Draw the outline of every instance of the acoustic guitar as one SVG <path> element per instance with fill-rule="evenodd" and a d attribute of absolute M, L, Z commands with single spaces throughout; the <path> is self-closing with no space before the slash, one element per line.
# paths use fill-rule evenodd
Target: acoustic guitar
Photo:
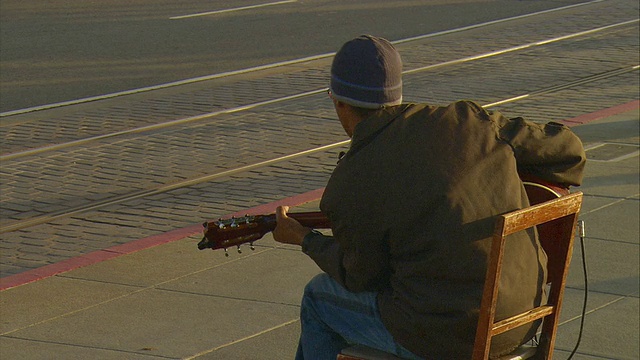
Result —
<path fill-rule="evenodd" d="M 207 249 L 224 249 L 228 257 L 227 248 L 236 246 L 239 252 L 242 244 L 248 243 L 253 251 L 253 243 L 275 229 L 276 225 L 275 213 L 268 215 L 246 215 L 242 217 L 235 217 L 228 219 L 220 219 L 216 221 L 203 223 L 204 238 L 198 243 L 198 249 L 202 250 Z M 537 204 L 569 193 L 568 189 L 525 176 L 521 176 L 531 204 Z M 318 229 L 326 229 L 331 228 L 331 222 L 320 212 L 294 212 L 287 215 L 300 222 L 303 226 Z M 551 223 L 538 227 L 541 240 L 553 237 L 554 230 Z"/>
<path fill-rule="evenodd" d="M 204 231 L 204 237 L 198 244 L 198 249 L 202 250 L 209 248 L 213 250 L 223 248 L 228 257 L 227 248 L 236 246 L 240 253 L 240 245 L 248 243 L 253 251 L 253 242 L 261 238 L 266 234 L 274 230 L 276 226 L 276 218 L 274 213 L 269 215 L 247 215 L 240 217 L 203 223 Z M 320 212 L 299 212 L 297 213 L 288 213 L 287 215 L 301 223 L 303 226 L 318 229 L 327 229 L 332 226 L 326 216 Z"/>

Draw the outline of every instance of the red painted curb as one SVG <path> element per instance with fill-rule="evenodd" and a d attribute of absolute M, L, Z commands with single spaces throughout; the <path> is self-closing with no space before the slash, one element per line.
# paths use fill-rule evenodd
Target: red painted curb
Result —
<path fill-rule="evenodd" d="M 26 284 L 59 274 L 120 256 L 185 238 L 202 232 L 202 225 L 194 225 L 188 227 L 175 230 L 104 249 L 27 271 L 0 279 L 0 291 Z M 320 188 L 312 191 L 258 206 L 236 213 L 227 215 L 225 217 L 249 215 L 266 214 L 275 212 L 276 207 L 281 205 L 296 206 L 319 199 L 322 195 L 324 188 Z"/>
<path fill-rule="evenodd" d="M 570 127 L 584 124 L 607 117 L 615 115 L 629 111 L 637 109 L 640 107 L 640 100 L 636 100 L 623 104 L 606 109 L 601 110 L 591 113 L 582 115 L 571 119 L 564 120 L 561 122 Z"/>
<path fill-rule="evenodd" d="M 199 233 L 202 229 L 202 225 L 195 225 L 140 239 L 124 244 L 101 250 L 21 273 L 0 279 L 0 291 L 19 286 L 45 278 L 127 254 L 185 238 Z M 225 217 L 273 213 L 278 205 L 296 206 L 319 199 L 322 195 L 324 188 L 254 207 Z M 590 122 L 640 108 L 640 100 L 634 101 L 562 121 L 561 122 L 570 127 L 585 124 Z"/>

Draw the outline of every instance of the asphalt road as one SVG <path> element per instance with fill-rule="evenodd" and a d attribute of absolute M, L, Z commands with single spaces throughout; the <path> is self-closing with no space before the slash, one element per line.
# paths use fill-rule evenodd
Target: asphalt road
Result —
<path fill-rule="evenodd" d="M 346 40 L 363 33 L 370 33 L 396 40 L 588 1 L 532 0 L 425 0 L 421 1 L 355 0 L 299 0 L 281 1 L 263 0 L 187 1 L 147 0 L 75 1 L 3 0 L 0 4 L 0 113 L 122 91 L 333 52 Z M 183 16 L 211 12 L 207 15 Z"/>

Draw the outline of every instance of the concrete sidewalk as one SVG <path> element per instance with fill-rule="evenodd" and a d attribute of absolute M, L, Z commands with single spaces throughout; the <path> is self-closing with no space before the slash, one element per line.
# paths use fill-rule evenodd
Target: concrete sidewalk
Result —
<path fill-rule="evenodd" d="M 315 264 L 296 248 L 275 243 L 269 234 L 257 243 L 253 252 L 246 247 L 241 255 L 231 250 L 228 258 L 220 251 L 198 251 L 195 247 L 201 236 L 196 234 L 57 274 L 5 290 L 0 293 L 0 359 L 293 359 L 299 332 L 298 310 L 302 290 L 307 281 L 319 271 Z M 589 277 L 588 306 L 584 334 L 576 359 L 639 359 L 640 306 L 639 301 L 639 191 L 638 125 L 640 120 L 637 103 L 630 112 L 605 111 L 598 116 L 576 121 L 574 131 L 583 139 L 589 159 L 584 185 L 578 189 L 586 194 L 581 217 L 587 225 L 586 256 Z M 574 346 L 578 337 L 584 290 L 581 261 L 583 253 L 577 240 L 554 358 L 565 359 Z M 291 211 L 307 211 L 317 209 L 317 197 L 301 205 Z M 287 199 L 294 205 L 300 199 Z"/>

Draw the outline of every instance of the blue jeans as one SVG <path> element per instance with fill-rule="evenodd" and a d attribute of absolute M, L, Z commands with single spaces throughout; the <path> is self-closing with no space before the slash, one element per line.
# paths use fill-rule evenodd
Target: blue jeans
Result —
<path fill-rule="evenodd" d="M 403 358 L 419 360 L 421 359 L 394 341 L 392 336 L 385 327 L 379 314 L 375 292 L 352 293 L 347 290 L 329 276 L 323 273 L 313 278 L 306 286 L 301 305 L 301 321 L 302 331 L 296 356 L 296 360 L 334 360 L 342 349 L 353 344 L 359 344 L 387 352 Z"/>

